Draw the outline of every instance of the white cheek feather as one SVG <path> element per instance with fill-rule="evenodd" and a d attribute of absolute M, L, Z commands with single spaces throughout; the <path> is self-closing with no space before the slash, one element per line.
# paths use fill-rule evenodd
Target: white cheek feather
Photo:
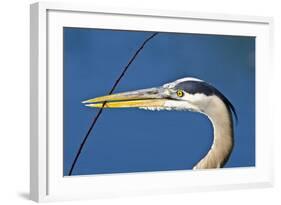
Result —
<path fill-rule="evenodd" d="M 186 94 L 186 96 L 185 96 L 187 101 L 191 102 L 194 106 L 198 107 L 198 108 L 202 113 L 202 111 L 204 112 L 208 106 L 210 102 L 210 101 L 212 98 L 212 96 L 208 96 L 204 94 L 200 93 L 195 93 L 197 94 Z"/>
<path fill-rule="evenodd" d="M 203 102 L 207 100 L 208 96 L 205 96 L 207 95 L 201 93 L 191 94 L 186 93 L 186 96 L 183 97 L 186 97 L 186 101 L 187 100 L 194 103 L 199 103 Z"/>
<path fill-rule="evenodd" d="M 198 108 L 195 106 L 191 104 L 186 101 L 176 101 L 170 100 L 172 101 L 166 101 L 164 106 L 167 107 L 168 107 L 172 110 L 185 110 L 194 111 L 198 111 Z"/>

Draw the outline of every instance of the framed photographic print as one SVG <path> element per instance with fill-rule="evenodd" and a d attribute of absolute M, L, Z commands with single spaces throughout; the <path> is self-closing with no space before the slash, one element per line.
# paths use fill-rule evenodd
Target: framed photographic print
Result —
<path fill-rule="evenodd" d="M 194 13 L 190 12 L 145 10 L 114 8 L 98 8 L 92 5 L 49 3 L 37 3 L 31 5 L 31 169 L 30 196 L 32 200 L 39 201 L 64 200 L 113 196 L 194 191 L 272 186 L 273 177 L 273 167 L 271 158 L 272 140 L 269 127 L 271 114 L 263 109 L 269 106 L 268 89 L 271 70 L 272 19 L 268 17 L 260 17 Z"/>

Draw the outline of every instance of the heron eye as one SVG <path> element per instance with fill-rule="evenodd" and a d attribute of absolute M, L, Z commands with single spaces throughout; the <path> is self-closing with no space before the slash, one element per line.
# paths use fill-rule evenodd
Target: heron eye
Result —
<path fill-rule="evenodd" d="M 177 96 L 179 97 L 183 97 L 184 96 L 184 92 L 181 90 L 177 90 Z"/>

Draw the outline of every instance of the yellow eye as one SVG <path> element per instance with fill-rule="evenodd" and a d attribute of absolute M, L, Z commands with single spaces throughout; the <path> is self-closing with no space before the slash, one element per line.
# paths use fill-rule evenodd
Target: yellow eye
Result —
<path fill-rule="evenodd" d="M 179 97 L 183 97 L 184 96 L 184 92 L 182 90 L 178 90 L 177 93 L 178 98 Z"/>

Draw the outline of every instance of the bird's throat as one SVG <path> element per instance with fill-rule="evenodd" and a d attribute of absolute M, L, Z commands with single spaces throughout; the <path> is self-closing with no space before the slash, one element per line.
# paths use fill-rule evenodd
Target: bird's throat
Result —
<path fill-rule="evenodd" d="M 195 165 L 194 169 L 203 169 L 220 168 L 224 166 L 228 159 L 232 151 L 233 147 L 233 126 L 231 112 L 228 108 L 223 101 L 218 98 L 214 98 L 206 110 L 205 113 L 208 117 L 212 123 L 214 136 L 213 137 L 213 143 L 210 149 L 203 159 L 202 159 Z"/>

